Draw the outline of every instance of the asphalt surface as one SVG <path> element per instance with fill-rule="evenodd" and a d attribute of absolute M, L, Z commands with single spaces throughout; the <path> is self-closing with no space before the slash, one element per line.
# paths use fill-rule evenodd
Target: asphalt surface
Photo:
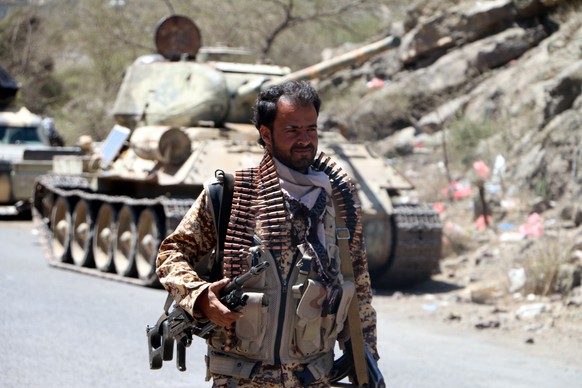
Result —
<path fill-rule="evenodd" d="M 166 295 L 162 290 L 150 289 L 51 267 L 45 261 L 31 223 L 26 221 L 0 220 L 0 345 L 0 387 L 211 387 L 210 383 L 204 381 L 203 356 L 206 350 L 203 341 L 195 339 L 187 351 L 187 372 L 179 372 L 173 362 L 166 362 L 161 370 L 150 370 L 147 348 L 146 325 L 155 323 L 161 313 Z M 377 296 L 373 301 L 378 312 L 379 350 L 382 357 L 379 365 L 390 387 L 582 387 L 582 362 L 577 365 L 563 361 L 557 356 L 534 354 L 524 345 L 508 346 L 478 333 L 459 332 L 452 327 L 408 320 L 406 314 L 395 315 L 390 308 L 390 296 Z"/>

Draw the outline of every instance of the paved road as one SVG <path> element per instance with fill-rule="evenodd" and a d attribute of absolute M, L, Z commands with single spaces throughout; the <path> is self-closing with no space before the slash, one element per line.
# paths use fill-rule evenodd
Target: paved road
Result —
<path fill-rule="evenodd" d="M 139 287 L 50 267 L 44 261 L 38 241 L 32 230 L 30 222 L 0 220 L 0 345 L 0 387 L 168 387 L 210 387 L 204 380 L 204 369 L 201 365 L 205 350 L 202 341 L 195 341 L 188 351 L 187 372 L 179 372 L 171 361 L 160 370 L 149 371 L 145 325 L 155 323 L 166 297 L 163 291 Z M 582 366 L 565 363 L 558 358 L 529 354 L 526 347 L 506 347 L 477 334 L 460 334 L 449 327 L 408 321 L 405 316 L 391 316 L 388 309 L 390 297 L 378 296 L 374 302 L 379 314 L 379 347 L 382 357 L 380 364 L 390 387 L 572 387 L 581 386 Z"/>

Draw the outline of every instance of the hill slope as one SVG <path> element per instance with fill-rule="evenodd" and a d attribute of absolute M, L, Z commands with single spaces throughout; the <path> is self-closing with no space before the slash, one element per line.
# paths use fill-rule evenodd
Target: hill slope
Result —
<path fill-rule="evenodd" d="M 393 29 L 403 38 L 400 47 L 377 58 L 363 67 L 344 72 L 319 83 L 324 103 L 323 123 L 327 130 L 341 131 L 352 139 L 370 142 L 378 152 L 391 159 L 417 186 L 417 195 L 401 200 L 433 203 L 440 212 L 445 228 L 445 250 L 440 272 L 431 283 L 404 292 L 407 298 L 416 294 L 437 293 L 441 301 L 454 301 L 459 309 L 470 315 L 476 304 L 487 306 L 484 322 L 503 328 L 532 326 L 524 315 L 532 316 L 538 323 L 535 330 L 575 330 L 582 317 L 582 290 L 580 286 L 582 267 L 582 209 L 580 202 L 582 183 L 580 142 L 582 132 L 582 1 L 540 1 L 495 0 L 446 3 L 441 8 L 424 4 L 409 11 L 409 19 Z"/>

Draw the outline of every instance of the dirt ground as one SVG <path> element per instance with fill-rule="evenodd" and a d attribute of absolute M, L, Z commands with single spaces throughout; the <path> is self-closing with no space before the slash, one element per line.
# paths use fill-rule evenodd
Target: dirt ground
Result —
<path fill-rule="evenodd" d="M 452 327 L 459 331 L 460 336 L 469 331 L 479 332 L 490 340 L 517 347 L 529 346 L 529 351 L 552 358 L 559 358 L 574 364 L 579 364 L 582 353 L 582 308 L 578 306 L 569 306 L 560 301 L 520 302 L 504 298 L 491 303 L 474 303 L 467 299 L 467 288 L 451 283 L 438 274 L 433 280 L 411 289 L 390 293 L 388 297 L 389 315 L 397 319 L 402 319 Z M 543 312 L 534 316 L 521 316 L 516 313 L 524 306 L 538 305 L 540 302 L 545 306 Z"/>
<path fill-rule="evenodd" d="M 413 155 L 396 163 L 395 167 L 415 183 L 414 199 L 434 204 L 441 213 L 444 239 L 443 256 L 439 271 L 430 281 L 411 288 L 387 292 L 392 315 L 412 320 L 422 320 L 436 324 L 453 326 L 461 332 L 467 330 L 478 331 L 497 341 L 530 346 L 531 351 L 553 357 L 559 357 L 577 364 L 582 356 L 582 287 L 578 285 L 567 292 L 546 292 L 545 296 L 532 291 L 532 257 L 541 262 L 547 256 L 552 260 L 570 251 L 574 241 L 582 241 L 582 228 L 560 225 L 558 211 L 549 209 L 541 213 L 539 236 L 534 232 L 524 237 L 523 233 L 529 222 L 528 216 L 535 210 L 535 200 L 528 199 L 523 195 L 507 195 L 502 198 L 503 205 L 495 209 L 489 225 L 480 224 L 475 218 L 475 205 L 479 201 L 478 188 L 468 180 L 473 195 L 451 200 L 446 193 L 447 181 L 441 165 L 425 156 Z M 529 277 L 522 288 L 512 275 L 525 268 Z M 547 273 L 540 270 L 537 277 Z M 531 252 L 543 252 L 536 256 Z"/>

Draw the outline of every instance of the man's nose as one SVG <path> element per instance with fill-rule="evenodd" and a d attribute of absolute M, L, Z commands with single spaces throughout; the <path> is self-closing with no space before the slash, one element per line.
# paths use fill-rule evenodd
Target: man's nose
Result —
<path fill-rule="evenodd" d="M 302 144 L 309 144 L 311 141 L 311 139 L 307 130 L 301 130 L 298 137 L 298 142 Z"/>

